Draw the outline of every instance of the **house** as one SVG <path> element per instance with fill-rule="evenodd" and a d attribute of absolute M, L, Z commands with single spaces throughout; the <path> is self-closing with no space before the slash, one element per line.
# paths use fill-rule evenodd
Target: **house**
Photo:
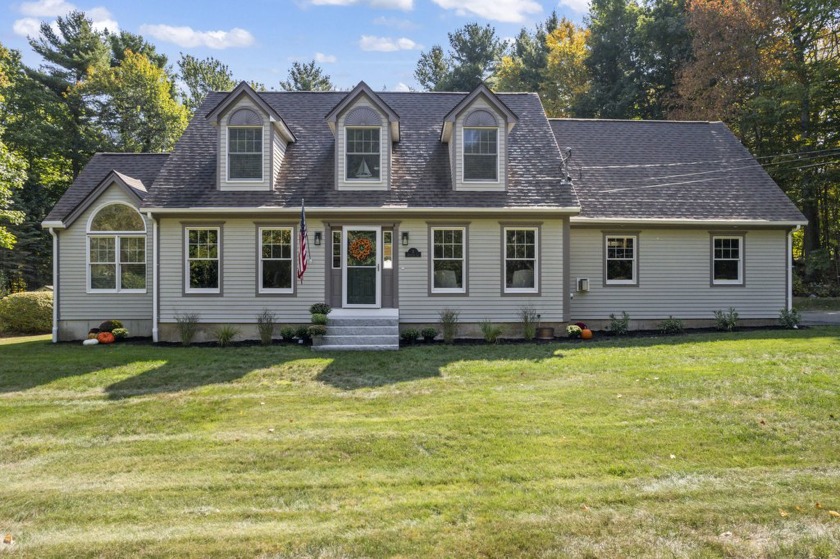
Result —
<path fill-rule="evenodd" d="M 237 324 L 246 336 L 256 336 L 256 315 L 268 308 L 285 324 L 308 323 L 310 304 L 326 301 L 334 307 L 333 343 L 394 346 L 397 329 L 437 323 L 441 308 L 458 310 L 467 335 L 484 319 L 518 328 L 523 307 L 535 308 L 543 325 L 559 326 L 580 320 L 603 326 L 611 313 L 628 312 L 637 327 L 649 326 L 671 315 L 692 324 L 708 324 L 714 310 L 735 307 L 743 319 L 756 323 L 772 322 L 791 301 L 790 231 L 806 223 L 802 215 L 725 126 L 718 122 L 661 122 L 548 119 L 536 94 L 494 93 L 483 85 L 469 93 L 374 92 L 363 82 L 349 92 L 256 92 L 243 82 L 231 92 L 210 94 L 171 154 L 96 154 L 43 223 L 54 238 L 55 294 L 54 340 L 80 339 L 103 319 L 120 318 L 132 333 L 164 341 L 177 340 L 176 318 L 194 312 L 206 332 L 221 324 Z M 302 281 L 297 281 L 301 207 L 304 201 L 310 259 Z"/>

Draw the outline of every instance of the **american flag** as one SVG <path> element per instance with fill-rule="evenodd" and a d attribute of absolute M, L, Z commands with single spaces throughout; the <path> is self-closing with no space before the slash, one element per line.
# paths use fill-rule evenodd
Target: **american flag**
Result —
<path fill-rule="evenodd" d="M 301 210 L 300 233 L 298 259 L 298 268 L 297 277 L 302 283 L 304 274 L 306 271 L 309 258 L 307 236 L 307 231 L 305 218 L 304 201 L 302 200 Z"/>

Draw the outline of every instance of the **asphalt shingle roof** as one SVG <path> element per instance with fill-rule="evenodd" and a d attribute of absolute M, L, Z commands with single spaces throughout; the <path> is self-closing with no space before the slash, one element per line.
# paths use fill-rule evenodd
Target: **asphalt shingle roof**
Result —
<path fill-rule="evenodd" d="M 118 172 L 123 180 L 142 198 L 146 196 L 147 191 L 162 168 L 169 155 L 164 153 L 152 154 L 135 154 L 98 153 L 94 155 L 62 197 L 49 213 L 45 221 L 59 221 L 64 219 L 73 212 L 98 185 L 113 171 Z"/>
<path fill-rule="evenodd" d="M 504 192 L 457 192 L 452 189 L 448 146 L 439 140 L 444 117 L 467 94 L 439 93 L 379 93 L 380 97 L 400 116 L 401 139 L 392 146 L 392 172 L 391 189 L 387 191 L 337 191 L 334 186 L 334 137 L 325 120 L 325 115 L 348 94 L 341 92 L 318 93 L 304 92 L 269 92 L 259 94 L 283 118 L 298 140 L 288 146 L 276 188 L 271 192 L 224 192 L 216 189 L 217 130 L 204 117 L 224 98 L 224 94 L 212 94 L 198 111 L 144 200 L 144 207 L 184 208 L 189 207 L 297 207 L 305 198 L 307 208 L 328 207 L 473 207 L 477 208 L 510 207 L 578 207 L 577 200 L 571 187 L 562 181 L 561 160 L 553 135 L 536 94 L 499 94 L 499 98 L 520 118 L 509 138 L 509 168 L 508 189 Z"/>
<path fill-rule="evenodd" d="M 722 122 L 622 121 L 570 119 L 551 119 L 551 125 L 561 150 L 572 147 L 570 164 L 574 186 L 582 207 L 581 217 L 588 218 L 734 220 L 805 221 L 804 217 L 728 128 Z"/>

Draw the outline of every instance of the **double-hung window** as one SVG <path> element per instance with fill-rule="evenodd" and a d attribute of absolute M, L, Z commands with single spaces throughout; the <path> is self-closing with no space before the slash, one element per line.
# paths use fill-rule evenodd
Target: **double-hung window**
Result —
<path fill-rule="evenodd" d="M 252 126 L 243 126 L 239 127 L 228 127 L 228 180 L 246 180 L 261 181 L 263 177 L 263 144 L 262 140 L 263 128 Z"/>
<path fill-rule="evenodd" d="M 261 227 L 259 231 L 260 243 L 259 273 L 260 281 L 259 292 L 264 293 L 292 293 L 294 285 L 293 279 L 294 269 L 294 233 L 292 227 Z"/>
<path fill-rule="evenodd" d="M 504 293 L 538 293 L 539 247 L 539 230 L 535 227 L 505 227 L 503 231 L 504 245 Z"/>
<path fill-rule="evenodd" d="M 498 130 L 494 128 L 464 128 L 463 133 L 464 146 L 463 161 L 463 177 L 465 181 L 498 181 Z"/>
<path fill-rule="evenodd" d="M 146 289 L 145 221 L 136 210 L 124 204 L 106 205 L 95 213 L 88 226 L 88 291 L 102 292 L 144 293 Z"/>
<path fill-rule="evenodd" d="M 186 227 L 185 232 L 185 252 L 186 256 L 185 267 L 186 284 L 185 293 L 210 294 L 218 294 L 221 290 L 221 227 Z"/>
<path fill-rule="evenodd" d="M 744 280 L 743 273 L 743 236 L 712 236 L 712 285 L 743 285 Z"/>
<path fill-rule="evenodd" d="M 637 247 L 637 236 L 616 236 L 606 235 L 605 240 L 605 285 L 638 285 L 637 272 Z"/>
<path fill-rule="evenodd" d="M 431 293 L 466 293 L 466 272 L 465 259 L 466 227 L 431 227 L 432 247 Z"/>
<path fill-rule="evenodd" d="M 379 181 L 381 170 L 380 133 L 380 127 L 346 127 L 346 179 L 357 181 Z"/>

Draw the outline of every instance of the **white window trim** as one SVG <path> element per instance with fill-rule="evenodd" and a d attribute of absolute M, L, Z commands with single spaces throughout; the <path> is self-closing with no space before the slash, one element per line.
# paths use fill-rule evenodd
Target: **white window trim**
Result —
<path fill-rule="evenodd" d="M 221 294 L 222 277 L 221 279 L 222 269 L 221 259 L 222 255 L 222 236 L 221 227 L 217 226 L 186 226 L 184 229 L 184 264 L 184 293 L 189 294 Z M 205 230 L 215 230 L 217 233 L 217 256 L 215 260 L 219 263 L 217 281 L 218 287 L 214 288 L 190 288 L 190 278 L 189 235 L 190 231 L 203 231 Z M 197 260 L 213 260 L 211 259 L 194 259 Z"/>
<path fill-rule="evenodd" d="M 259 287 L 258 292 L 261 294 L 293 294 L 295 286 L 296 259 L 295 244 L 295 228 L 292 226 L 260 226 L 258 229 L 258 237 L 259 241 L 257 249 L 258 251 L 258 282 Z M 263 231 L 274 231 L 277 230 L 286 230 L 290 232 L 290 239 L 291 255 L 289 259 L 290 263 L 290 288 L 265 288 L 263 285 L 263 268 L 264 260 L 262 248 L 263 248 Z M 272 258 L 268 260 L 285 260 Z"/>
<path fill-rule="evenodd" d="M 383 158 L 383 148 L 385 139 L 382 126 L 350 126 L 344 125 L 344 171 L 343 182 L 348 184 L 359 185 L 367 184 L 376 185 L 382 184 L 384 179 L 384 171 L 382 162 Z M 351 130 L 358 130 L 360 129 L 374 129 L 379 130 L 379 167 L 380 171 L 378 179 L 371 179 L 349 178 L 347 160 L 349 155 L 348 146 L 348 132 Z"/>
<path fill-rule="evenodd" d="M 429 269 L 430 292 L 433 294 L 467 294 L 467 263 L 466 259 L 467 247 L 467 231 L 466 227 L 460 226 L 435 226 L 430 228 L 431 242 L 430 266 Z M 436 259 L 434 255 L 435 242 L 434 237 L 435 231 L 449 231 L 452 230 L 460 230 L 462 233 L 462 255 L 461 259 L 462 264 L 461 273 L 462 275 L 461 280 L 462 288 L 438 288 L 434 286 L 435 260 L 458 260 L 453 258 L 446 258 Z"/>
<path fill-rule="evenodd" d="M 712 235 L 711 252 L 711 276 L 713 285 L 721 285 L 740 286 L 744 285 L 744 237 L 739 235 Z M 715 259 L 715 243 L 717 239 L 726 240 L 738 240 L 738 279 L 734 280 L 719 279 L 715 279 L 714 263 L 719 259 Z M 721 261 L 731 261 L 731 259 L 721 259 Z"/>
<path fill-rule="evenodd" d="M 501 131 L 500 127 L 487 127 L 463 126 L 461 132 L 461 179 L 463 183 L 474 184 L 501 184 L 501 156 L 499 147 Z M 465 157 L 467 156 L 466 149 L 465 134 L 467 130 L 496 130 L 496 179 L 469 179 L 465 177 Z"/>
<path fill-rule="evenodd" d="M 88 218 L 86 229 L 86 293 L 91 294 L 146 294 L 148 287 L 148 255 L 146 251 L 147 245 L 147 226 L 145 218 L 141 215 L 133 205 L 120 201 L 110 201 L 97 206 Z M 120 241 L 122 237 L 129 238 L 140 238 L 144 240 L 144 251 L 147 255 L 143 264 L 146 268 L 146 288 L 140 289 L 121 289 Z M 90 242 L 91 238 L 115 238 L 115 264 L 116 270 L 115 289 L 92 288 L 91 283 L 91 277 Z M 91 231 L 91 226 L 99 211 L 108 206 L 117 204 L 125 206 L 136 212 L 143 224 L 143 231 Z M 131 265 L 140 263 L 127 263 Z"/>
<path fill-rule="evenodd" d="M 251 184 L 264 182 L 264 172 L 266 153 L 265 130 L 265 126 L 233 126 L 227 125 L 225 131 L 226 153 L 227 158 L 226 173 L 227 177 L 226 182 L 231 183 Z M 231 165 L 230 132 L 231 129 L 259 129 L 262 149 L 260 153 L 261 157 L 260 174 L 260 178 L 231 178 L 230 173 Z M 258 152 L 237 152 L 237 154 L 255 154 Z"/>
<path fill-rule="evenodd" d="M 539 280 L 540 276 L 540 228 L 533 226 L 505 226 L 503 229 L 502 242 L 502 254 L 503 260 L 502 280 L 505 294 L 518 294 L 522 293 L 535 294 L 540 292 Z M 507 286 L 507 263 L 508 259 L 507 250 L 507 231 L 517 231 L 520 230 L 534 231 L 534 288 L 516 288 Z"/>
<path fill-rule="evenodd" d="M 638 235 L 604 235 L 604 281 L 605 285 L 616 285 L 633 286 L 638 285 L 638 252 L 639 248 Z M 608 275 L 609 249 L 609 241 L 612 239 L 633 239 L 632 279 L 628 280 L 610 279 Z"/>

